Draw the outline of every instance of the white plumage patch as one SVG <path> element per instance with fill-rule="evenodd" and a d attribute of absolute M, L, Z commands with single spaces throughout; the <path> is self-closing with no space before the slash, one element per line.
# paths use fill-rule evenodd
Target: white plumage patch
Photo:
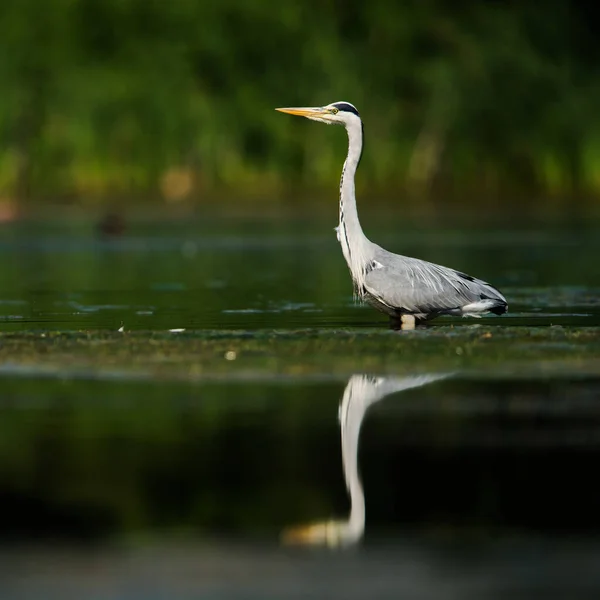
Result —
<path fill-rule="evenodd" d="M 461 310 L 463 316 L 467 316 L 480 317 L 482 313 L 486 313 L 492 308 L 497 305 L 497 301 L 488 299 L 482 300 L 468 304 L 462 307 Z"/>

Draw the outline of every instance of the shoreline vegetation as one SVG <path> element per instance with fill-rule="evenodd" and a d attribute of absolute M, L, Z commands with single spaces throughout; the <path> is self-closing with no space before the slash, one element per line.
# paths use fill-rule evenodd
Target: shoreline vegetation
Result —
<path fill-rule="evenodd" d="M 5 0 L 0 13 L 0 212 L 43 204 L 89 207 L 108 206 L 123 198 L 140 205 L 200 205 L 223 197 L 273 207 L 300 197 L 316 204 L 334 194 L 347 142 L 342 131 L 329 131 L 275 114 L 275 106 L 322 104 L 345 98 L 357 105 L 365 122 L 366 147 L 357 182 L 358 195 L 375 194 L 389 207 L 405 198 L 435 213 L 449 197 L 458 209 L 493 213 L 502 208 L 585 214 L 600 212 L 600 79 L 597 73 L 600 43 L 589 26 L 600 10 L 586 3 L 554 0 L 551 8 L 502 2 L 444 4 L 441 0 L 425 2 L 334 2 L 318 3 L 234 2 L 107 0 L 50 0 L 42 14 L 37 0 Z"/>

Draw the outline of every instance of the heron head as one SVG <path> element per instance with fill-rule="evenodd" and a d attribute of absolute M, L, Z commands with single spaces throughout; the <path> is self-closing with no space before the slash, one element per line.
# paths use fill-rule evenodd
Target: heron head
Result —
<path fill-rule="evenodd" d="M 351 103 L 340 101 L 321 107 L 306 107 L 284 108 L 276 108 L 277 111 L 299 116 L 303 116 L 310 119 L 328 124 L 337 124 L 347 126 L 357 120 L 360 122 L 360 117 L 358 111 Z"/>

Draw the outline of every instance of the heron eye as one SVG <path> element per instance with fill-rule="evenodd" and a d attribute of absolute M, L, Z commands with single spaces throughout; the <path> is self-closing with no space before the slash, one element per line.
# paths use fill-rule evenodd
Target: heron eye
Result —
<path fill-rule="evenodd" d="M 335 107 L 330 109 L 330 112 L 335 115 L 336 114 L 339 112 L 337 108 L 336 109 Z"/>

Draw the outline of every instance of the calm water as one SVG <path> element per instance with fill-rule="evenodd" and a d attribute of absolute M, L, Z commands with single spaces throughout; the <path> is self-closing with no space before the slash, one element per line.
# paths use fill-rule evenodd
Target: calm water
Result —
<path fill-rule="evenodd" d="M 93 222 L 3 224 L 0 239 L 0 256 L 4 262 L 0 280 L 0 319 L 4 331 L 40 330 L 117 329 L 123 324 L 129 329 L 207 328 L 246 329 L 368 326 L 386 322 L 372 309 L 357 307 L 352 300 L 349 277 L 330 223 L 286 220 L 206 219 L 194 221 L 132 223 L 119 238 L 101 239 L 95 233 Z M 510 319 L 519 318 L 518 324 L 573 324 L 600 325 L 600 269 L 596 266 L 600 248 L 600 226 L 573 226 L 567 229 L 533 227 L 520 230 L 485 228 L 441 229 L 406 225 L 401 230 L 390 220 L 372 223 L 367 233 L 388 249 L 458 268 L 495 283 L 509 297 Z"/>
<path fill-rule="evenodd" d="M 183 221 L 133 222 L 119 238 L 101 239 L 87 221 L 5 224 L 0 232 L 0 495 L 0 598 L 230 598 L 333 597 L 496 598 L 596 598 L 600 589 L 600 500 L 595 477 L 600 451 L 600 228 L 593 226 L 496 228 L 393 226 L 389 219 L 373 220 L 367 233 L 387 248 L 446 264 L 494 282 L 509 298 L 509 316 L 476 320 L 439 319 L 433 327 L 413 332 L 391 332 L 384 317 L 353 302 L 348 274 L 330 224 L 305 220 L 200 219 Z"/>

